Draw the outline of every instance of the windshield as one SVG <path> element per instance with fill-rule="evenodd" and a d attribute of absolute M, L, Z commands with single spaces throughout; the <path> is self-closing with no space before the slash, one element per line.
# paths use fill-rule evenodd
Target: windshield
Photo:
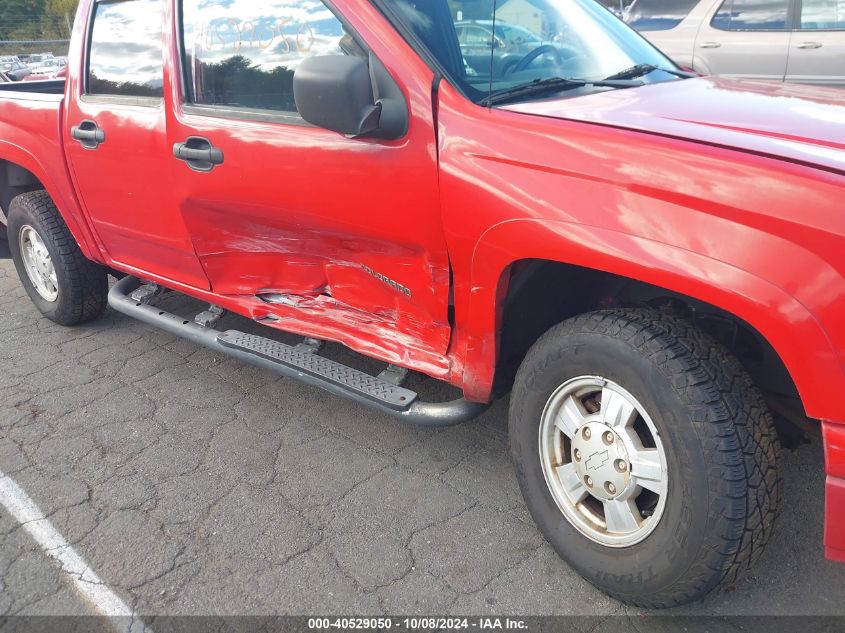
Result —
<path fill-rule="evenodd" d="M 642 65 L 671 69 L 678 67 L 605 8 L 593 0 L 380 0 L 386 14 L 425 49 L 452 82 L 470 98 L 479 103 L 494 95 L 543 80 L 560 77 L 591 81 L 597 81 Z M 639 77 L 640 82 L 679 80 L 676 75 L 658 70 Z M 611 86 L 587 84 L 566 94 L 572 96 L 589 91 L 615 89 Z M 520 94 L 519 100 L 548 98 L 547 92 Z"/>

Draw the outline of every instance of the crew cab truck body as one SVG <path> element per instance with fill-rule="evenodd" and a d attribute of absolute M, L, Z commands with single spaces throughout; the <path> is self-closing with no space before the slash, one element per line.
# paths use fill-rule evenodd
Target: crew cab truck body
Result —
<path fill-rule="evenodd" d="M 563 557 L 593 583 L 621 599 L 639 605 L 666 606 L 697 598 L 742 573 L 762 551 L 780 504 L 775 421 L 798 420 L 823 432 L 826 460 L 825 552 L 845 562 L 845 107 L 837 91 L 689 77 L 602 8 L 582 0 L 551 1 L 538 36 L 544 43 L 508 72 L 470 67 L 462 57 L 448 3 L 404 0 L 274 0 L 200 3 L 196 0 L 82 0 L 72 36 L 67 81 L 0 87 L 0 205 L 8 218 L 8 239 L 22 281 L 42 314 L 69 326 L 95 317 L 106 307 L 107 271 L 124 278 L 109 293 L 112 307 L 220 351 L 423 424 L 451 424 L 478 415 L 492 399 L 511 390 L 510 442 L 526 504 L 546 537 Z M 303 346 L 289 347 L 265 338 L 213 329 L 222 309 L 307 338 Z M 319 340 L 333 340 L 390 365 L 378 376 L 364 375 L 319 356 Z M 455 402 L 427 403 L 401 384 L 407 369 L 450 383 L 464 392 Z M 213 304 L 193 322 L 155 308 L 155 298 L 164 290 L 182 292 Z"/>

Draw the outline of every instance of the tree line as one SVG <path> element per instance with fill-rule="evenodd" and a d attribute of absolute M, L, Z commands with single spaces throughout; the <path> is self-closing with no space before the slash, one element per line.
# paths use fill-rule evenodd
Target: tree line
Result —
<path fill-rule="evenodd" d="M 0 0 L 0 41 L 7 40 L 29 40 L 66 39 L 70 36 L 69 27 L 73 21 L 79 0 Z"/>

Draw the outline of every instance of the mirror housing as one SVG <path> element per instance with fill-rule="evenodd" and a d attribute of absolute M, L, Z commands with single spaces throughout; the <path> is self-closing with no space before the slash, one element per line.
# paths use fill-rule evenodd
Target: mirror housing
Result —
<path fill-rule="evenodd" d="M 372 54 L 368 58 L 346 55 L 327 55 L 308 58 L 302 61 L 294 72 L 293 83 L 294 100 L 299 114 L 308 123 L 353 137 L 399 138 L 405 134 L 408 122 L 407 107 L 398 87 L 378 60 Z M 385 93 L 383 99 L 375 98 L 380 93 Z"/>

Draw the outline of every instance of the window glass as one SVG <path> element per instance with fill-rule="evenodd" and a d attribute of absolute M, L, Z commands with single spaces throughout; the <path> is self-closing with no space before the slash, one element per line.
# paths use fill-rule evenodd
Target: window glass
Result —
<path fill-rule="evenodd" d="M 638 0 L 631 5 L 626 21 L 631 26 L 638 30 L 645 31 L 668 30 L 676 27 L 683 21 L 694 7 L 698 4 L 699 0 Z"/>
<path fill-rule="evenodd" d="M 725 30 L 786 30 L 788 11 L 788 0 L 725 0 L 714 17 L 711 23 L 714 28 Z"/>
<path fill-rule="evenodd" d="M 845 29 L 845 0 L 803 0 L 801 11 L 801 30 L 838 29 Z"/>
<path fill-rule="evenodd" d="M 496 34 L 502 44 L 506 46 L 516 46 L 533 44 L 538 45 L 542 44 L 542 40 L 538 36 L 528 29 L 521 26 L 504 24 L 500 23 L 496 27 Z"/>
<path fill-rule="evenodd" d="M 163 97 L 162 32 L 162 0 L 124 0 L 114 2 L 101 2 L 97 4 L 91 39 L 88 76 L 88 94 L 151 97 Z"/>
<path fill-rule="evenodd" d="M 293 73 L 300 62 L 307 57 L 322 55 L 364 53 L 352 37 L 346 34 L 341 23 L 320 0 L 183 0 L 183 25 L 187 80 L 191 90 L 190 101 L 197 104 L 287 112 L 296 112 L 293 91 Z"/>
<path fill-rule="evenodd" d="M 475 27 L 467 27 L 462 30 L 466 37 L 461 42 L 470 45 L 479 46 L 489 48 L 492 44 L 493 38 L 492 30 Z"/>

